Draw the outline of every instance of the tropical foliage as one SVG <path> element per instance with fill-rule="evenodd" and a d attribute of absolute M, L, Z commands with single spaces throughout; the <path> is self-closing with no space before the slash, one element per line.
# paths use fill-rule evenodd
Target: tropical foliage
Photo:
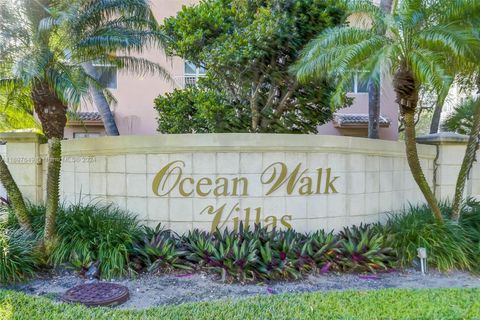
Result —
<path fill-rule="evenodd" d="M 308 81 L 328 76 L 336 81 L 337 89 L 333 100 L 340 104 L 344 98 L 343 93 L 349 83 L 349 73 L 353 70 L 364 70 L 364 76 L 379 82 L 383 72 L 380 66 L 385 66 L 393 76 L 393 84 L 405 129 L 406 152 L 409 165 L 415 180 L 438 221 L 444 220 L 435 197 L 426 180 L 418 158 L 415 139 L 415 113 L 417 109 L 419 90 L 425 87 L 434 88 L 438 92 L 447 89 L 451 82 L 450 65 L 454 62 L 470 61 L 479 44 L 473 21 L 479 15 L 479 3 L 468 0 L 447 1 L 443 0 L 426 1 L 418 0 L 407 0 L 396 3 L 391 14 L 386 13 L 371 2 L 371 1 L 351 1 L 349 8 L 351 25 L 329 28 L 323 32 L 307 46 L 295 68 L 296 73 L 300 81 Z"/>
<path fill-rule="evenodd" d="M 469 135 L 472 130 L 475 110 L 479 107 L 480 103 L 480 99 L 473 99 L 471 98 L 455 107 L 452 113 L 451 112 L 444 121 L 444 125 L 447 130 L 452 132 L 456 132 L 460 134 Z"/>
<path fill-rule="evenodd" d="M 0 38 L 2 45 L 0 68 L 0 88 L 2 108 L 12 105 L 28 110 L 32 107 L 39 119 L 44 133 L 49 140 L 48 147 L 46 217 L 44 236 L 44 249 L 47 254 L 51 251 L 55 240 L 56 228 L 56 215 L 59 203 L 59 184 L 61 159 L 61 144 L 67 119 L 67 110 L 76 108 L 83 99 L 97 98 L 101 95 L 104 99 L 113 100 L 112 96 L 96 79 L 90 70 L 93 62 L 137 73 L 153 72 L 166 75 L 162 68 L 146 59 L 132 56 L 147 47 L 161 43 L 163 39 L 147 1 L 136 1 L 124 0 L 102 1 L 91 0 L 85 1 L 19 0 L 2 4 L 0 15 Z M 30 229 L 25 207 L 22 197 L 2 160 L 0 164 L 0 175 L 14 206 L 25 229 Z M 110 112 L 107 105 L 104 116 Z"/>
<path fill-rule="evenodd" d="M 444 203 L 442 207 L 446 220 L 444 224 L 438 224 L 431 214 L 431 210 L 428 206 L 411 207 L 403 213 L 392 215 L 383 227 L 382 226 L 376 231 L 383 234 L 389 246 L 394 247 L 398 253 L 399 265 L 404 267 L 412 264 L 417 259 L 417 249 L 421 247 L 427 248 L 428 264 L 442 271 L 457 270 L 476 270 L 478 265 L 478 258 L 479 248 L 477 243 L 480 239 L 477 232 L 472 232 L 477 226 L 479 218 L 467 213 L 473 210 L 477 213 L 480 208 L 480 204 L 471 200 L 462 210 L 468 217 L 459 224 L 454 222 L 448 218 L 452 207 Z"/>
<path fill-rule="evenodd" d="M 288 70 L 306 43 L 322 30 L 344 22 L 344 6 L 336 1 L 324 0 L 275 0 L 261 1 L 207 0 L 195 5 L 182 8 L 175 17 L 167 18 L 162 28 L 169 37 L 166 49 L 167 53 L 179 56 L 206 70 L 206 74 L 198 82 L 198 87 L 194 90 L 186 88 L 158 98 L 156 102 L 157 109 L 160 113 L 159 122 L 159 131 L 173 133 L 208 132 L 286 132 L 308 133 L 317 132 L 317 126 L 331 119 L 333 109 L 328 101 L 334 88 L 325 79 L 317 79 L 301 85 Z M 188 117 L 179 118 L 177 110 L 189 110 Z"/>
<path fill-rule="evenodd" d="M 224 282 L 242 282 L 299 279 L 311 274 L 323 274 L 331 272 L 377 273 L 396 267 L 408 267 L 415 263 L 419 246 L 427 248 L 429 265 L 443 271 L 458 269 L 467 270 L 478 270 L 480 247 L 480 202 L 470 199 L 461 207 L 462 215 L 458 225 L 448 218 L 452 209 L 448 203 L 441 204 L 447 223 L 438 225 L 428 206 L 411 207 L 407 211 L 391 215 L 385 224 L 351 226 L 336 233 L 319 230 L 313 233 L 300 233 L 293 230 L 280 230 L 260 227 L 246 228 L 241 225 L 238 231 L 218 230 L 212 233 L 193 229 L 181 236 L 159 224 L 156 228 L 140 227 L 137 219 L 129 213 L 112 206 L 99 203 L 77 204 L 67 207 L 61 205 L 58 215 L 58 244 L 50 257 L 52 266 L 70 266 L 79 271 L 84 271 L 93 265 L 97 265 L 102 279 L 145 272 L 154 273 L 207 271 L 216 275 Z M 29 216 L 36 234 L 30 236 L 22 230 L 14 213 L 10 212 L 8 220 L 1 225 L 2 234 L 0 248 L 4 255 L 0 264 L 3 281 L 16 281 L 32 274 L 39 262 L 35 257 L 35 239 L 42 237 L 46 207 L 29 205 Z"/>
<path fill-rule="evenodd" d="M 100 272 L 105 279 L 127 274 L 129 270 L 130 254 L 134 244 L 141 239 L 143 233 L 136 218 L 132 215 L 114 206 L 97 203 L 89 203 L 87 204 L 76 204 L 69 206 L 60 206 L 57 214 L 58 232 L 56 242 L 49 260 L 51 266 L 57 267 L 66 263 L 79 270 L 90 267 L 93 263 L 98 263 Z M 43 234 L 46 210 L 44 206 L 29 205 L 29 210 L 33 228 L 37 232 L 36 237 L 41 238 Z M 7 224 L 8 228 L 14 230 L 18 228 L 17 221 L 11 211 L 9 220 Z"/>
<path fill-rule="evenodd" d="M 201 133 L 224 132 L 231 132 L 242 131 L 242 123 L 248 122 L 248 113 L 237 114 L 234 108 L 231 108 L 225 98 L 218 92 L 214 90 L 202 89 L 195 86 L 188 86 L 183 89 L 176 89 L 172 92 L 155 98 L 155 108 L 158 113 L 158 131 L 165 133 Z"/>
<path fill-rule="evenodd" d="M 6 228 L 2 226 L 0 229 L 0 283 L 8 283 L 21 281 L 33 275 L 38 261 L 35 254 L 36 239 L 30 234 L 23 230 Z"/>

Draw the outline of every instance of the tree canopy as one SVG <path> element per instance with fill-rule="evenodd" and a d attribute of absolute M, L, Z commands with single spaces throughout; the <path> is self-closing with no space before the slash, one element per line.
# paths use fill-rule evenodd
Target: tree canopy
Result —
<path fill-rule="evenodd" d="M 334 89 L 332 84 L 323 79 L 316 79 L 300 85 L 289 71 L 304 45 L 322 30 L 345 23 L 344 7 L 336 1 L 323 0 L 206 0 L 194 6 L 184 7 L 175 17 L 167 18 L 162 28 L 169 38 L 166 50 L 168 54 L 178 56 L 206 70 L 206 75 L 199 82 L 196 89 L 186 88 L 157 98 L 156 103 L 159 113 L 159 131 L 172 133 L 189 132 L 215 132 L 236 131 L 259 132 L 291 132 L 308 133 L 315 132 L 318 125 L 330 120 L 334 109 L 330 104 L 330 97 Z M 175 107 L 180 104 L 180 108 L 189 109 L 192 113 L 181 119 L 175 116 Z M 170 125 L 177 121 L 175 129 Z"/>
<path fill-rule="evenodd" d="M 402 118 L 405 125 L 405 138 L 407 159 L 414 178 L 438 220 L 443 222 L 443 217 L 435 197 L 425 177 L 418 158 L 414 117 L 417 110 L 420 89 L 432 88 L 437 92 L 447 91 L 452 82 L 451 65 L 470 64 L 470 61 L 475 61 L 479 46 L 477 30 L 480 8 L 478 1 L 466 0 L 406 0 L 396 3 L 391 14 L 385 12 L 368 0 L 351 0 L 349 4 L 350 19 L 355 23 L 345 26 L 329 28 L 308 44 L 295 68 L 299 81 L 309 81 L 316 78 L 323 78 L 327 69 L 329 76 L 337 80 L 337 91 L 334 100 L 341 101 L 343 92 L 349 81 L 348 71 L 362 68 L 369 78 L 379 81 L 384 69 L 393 75 L 393 85 Z M 468 68 L 472 74 L 477 68 Z"/>

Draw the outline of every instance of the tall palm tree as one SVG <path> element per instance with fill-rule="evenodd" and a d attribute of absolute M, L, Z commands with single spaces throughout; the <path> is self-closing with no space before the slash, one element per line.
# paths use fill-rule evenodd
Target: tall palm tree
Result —
<path fill-rule="evenodd" d="M 5 93 L 0 91 L 0 132 L 13 131 L 11 130 L 25 129 L 34 130 L 40 133 L 41 131 L 40 126 L 33 116 L 33 110 L 26 92 L 17 92 L 18 96 L 15 105 L 8 105 L 7 101 L 8 97 Z M 9 200 L 15 211 L 20 225 L 24 230 L 32 231 L 27 210 L 23 196 L 9 170 L 7 164 L 4 159 L 0 155 L 0 181 L 5 189 L 9 198 Z"/>
<path fill-rule="evenodd" d="M 29 100 L 41 123 L 43 131 L 48 140 L 48 160 L 46 218 L 44 237 L 44 243 L 47 249 L 53 239 L 55 231 L 54 224 L 59 198 L 59 186 L 61 146 L 60 142 L 63 138 L 66 121 L 66 113 L 69 106 L 76 106 L 80 103 L 80 99 L 88 93 L 88 84 L 90 80 L 79 66 L 68 63 L 67 51 L 59 45 L 52 45 L 52 40 L 56 35 L 53 30 L 42 30 L 41 21 L 49 17 L 50 0 L 19 0 L 9 4 L 2 4 L 1 19 L 2 29 L 10 29 L 2 35 L 2 41 L 8 44 L 10 48 L 2 62 L 0 78 L 0 90 L 9 94 L 8 104 L 18 103 L 20 97 L 19 92 L 28 92 L 28 96 L 22 96 L 22 101 Z M 8 25 L 2 22 L 13 17 L 19 21 Z"/>
<path fill-rule="evenodd" d="M 437 201 L 425 177 L 418 158 L 414 118 L 417 107 L 419 90 L 423 86 L 429 86 L 440 90 L 448 85 L 451 77 L 448 72 L 447 57 L 461 61 L 470 55 L 475 39 L 472 28 L 465 28 L 460 16 L 468 16 L 473 8 L 479 5 L 473 0 L 433 0 L 429 1 L 415 0 L 405 0 L 394 6 L 392 14 L 386 13 L 369 1 L 353 1 L 350 6 L 352 15 L 366 21 L 363 27 L 344 26 L 327 30 L 308 45 L 298 63 L 296 71 L 300 81 L 311 77 L 328 75 L 337 79 L 338 87 L 335 102 L 341 102 L 348 80 L 349 71 L 357 69 L 369 70 L 369 77 L 376 78 L 380 77 L 379 66 L 388 66 L 393 76 L 393 84 L 401 114 L 405 125 L 405 140 L 407 161 L 416 182 L 438 221 L 442 223 L 443 217 Z M 384 34 L 377 31 L 386 29 Z"/>
<path fill-rule="evenodd" d="M 468 173 L 470 171 L 474 161 L 476 153 L 478 149 L 480 140 L 480 99 L 479 98 L 470 101 L 470 105 L 473 110 L 473 117 L 469 134 L 469 139 L 467 143 L 466 151 L 460 169 L 457 179 L 456 184 L 454 199 L 452 205 L 452 220 L 458 221 L 460 217 L 460 210 L 463 199 L 463 194 Z"/>
<path fill-rule="evenodd" d="M 452 220 L 457 221 L 460 219 L 461 212 L 460 212 L 466 180 L 467 176 L 471 169 L 480 145 L 480 97 L 468 99 L 464 102 L 456 107 L 452 113 L 446 118 L 444 125 L 451 131 L 467 135 L 469 136 L 464 157 L 457 178 L 455 192 L 452 205 Z M 477 90 L 477 94 L 480 94 L 480 69 L 476 75 L 477 79 L 476 84 Z"/>
<path fill-rule="evenodd" d="M 98 81 L 101 75 L 93 64 L 103 64 L 138 73 L 156 73 L 169 80 L 170 77 L 166 71 L 157 64 L 141 58 L 132 56 L 143 53 L 147 48 L 163 48 L 165 39 L 151 10 L 147 0 L 134 1 L 130 0 L 101 1 L 95 0 L 76 0 L 57 5 L 52 12 L 52 19 L 44 24 L 49 25 L 63 25 L 66 36 L 61 41 L 69 41 L 69 47 L 73 48 L 71 60 L 80 65 L 90 77 Z M 110 108 L 111 101 L 115 100 L 108 91 L 90 84 L 90 92 L 103 121 L 107 135 L 120 135 Z"/>
<path fill-rule="evenodd" d="M 69 1 L 37 0 L 17 0 L 13 4 L 2 6 L 0 13 L 0 29 L 10 29 L 2 35 L 2 42 L 8 43 L 11 48 L 4 53 L 6 57 L 0 66 L 0 88 L 13 99 L 19 95 L 13 93 L 26 90 L 30 93 L 29 98 L 41 123 L 43 131 L 48 140 L 48 158 L 46 216 L 44 235 L 44 242 L 47 252 L 54 239 L 55 231 L 56 213 L 58 209 L 61 147 L 66 121 L 67 108 L 77 108 L 82 100 L 90 98 L 92 88 L 111 98 L 110 93 L 90 74 L 85 71 L 84 65 L 94 61 L 115 66 L 124 70 L 137 73 L 156 72 L 166 76 L 165 71 L 156 64 L 142 58 L 131 56 L 149 46 L 161 43 L 162 37 L 157 31 L 157 24 L 146 0 L 80 0 Z M 21 24 L 3 25 L 3 18 L 11 19 L 12 15 Z"/>

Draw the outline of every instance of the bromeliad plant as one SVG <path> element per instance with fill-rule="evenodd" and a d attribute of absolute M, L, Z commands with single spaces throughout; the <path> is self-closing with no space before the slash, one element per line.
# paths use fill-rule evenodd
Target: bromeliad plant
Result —
<path fill-rule="evenodd" d="M 186 252 L 180 250 L 177 246 L 178 239 L 173 232 L 164 228 L 159 224 L 155 229 L 147 227 L 144 228 L 141 240 L 134 244 L 132 254 L 134 258 L 132 259 L 133 267 L 136 271 L 140 271 L 143 268 L 147 268 L 148 271 L 154 273 L 159 273 L 176 269 L 190 269 L 188 265 L 185 265 L 182 259 Z"/>
<path fill-rule="evenodd" d="M 385 242 L 382 234 L 376 233 L 374 228 L 370 225 L 362 225 L 345 228 L 339 233 L 340 238 L 341 256 L 339 265 L 343 271 L 366 272 L 375 272 L 379 270 L 387 270 L 395 261 L 395 255 L 393 250 L 385 245 Z"/>
<path fill-rule="evenodd" d="M 327 233 L 323 230 L 319 230 L 309 236 L 301 251 L 301 256 L 303 259 L 310 260 L 312 265 L 322 273 L 326 273 L 332 270 L 338 269 L 338 258 L 341 252 L 337 238 L 334 236 L 333 232 Z"/>
<path fill-rule="evenodd" d="M 212 233 L 196 230 L 191 231 L 181 236 L 159 225 L 155 228 L 139 227 L 137 219 L 128 213 L 113 206 L 96 203 L 78 204 L 68 207 L 61 206 L 58 215 L 58 241 L 51 256 L 51 264 L 55 266 L 68 264 L 80 271 L 93 264 L 98 264 L 101 278 L 127 275 L 131 272 L 150 272 L 155 274 L 181 270 L 202 270 L 219 275 L 223 281 L 244 283 L 246 282 L 291 279 L 298 279 L 313 272 L 325 273 L 331 271 L 377 272 L 390 267 L 394 259 L 392 250 L 386 246 L 381 233 L 375 232 L 370 225 L 348 228 L 337 235 L 320 230 L 312 234 L 304 234 L 291 230 L 272 230 L 257 226 L 251 229 L 240 226 L 239 231 L 219 230 Z M 35 229 L 39 231 L 33 238 L 42 238 L 45 210 L 45 206 L 29 206 L 29 216 Z M 15 215 L 11 213 L 3 226 L 10 230 L 22 230 Z M 24 270 L 29 275 L 29 255 L 25 253 L 27 265 Z M 0 242 L 1 247 L 10 248 L 5 243 Z M 3 265 L 0 261 L 0 273 Z"/>
<path fill-rule="evenodd" d="M 346 228 L 339 236 L 321 231 L 311 234 L 303 234 L 290 230 L 270 230 L 256 226 L 251 230 L 240 225 L 240 232 L 235 232 L 226 230 L 222 232 L 218 230 L 211 234 L 199 231 L 192 231 L 179 239 L 178 247 L 183 251 L 185 262 L 195 269 L 204 269 L 220 275 L 223 281 L 235 281 L 244 282 L 258 280 L 291 279 L 300 279 L 303 275 L 313 272 L 328 272 L 333 270 L 342 271 L 373 272 L 385 270 L 392 266 L 395 259 L 393 250 L 386 247 L 381 234 L 375 233 L 370 225 L 352 229 Z"/>

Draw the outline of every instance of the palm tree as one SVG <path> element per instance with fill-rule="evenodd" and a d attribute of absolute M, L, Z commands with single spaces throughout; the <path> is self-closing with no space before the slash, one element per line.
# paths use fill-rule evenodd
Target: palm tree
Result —
<path fill-rule="evenodd" d="M 150 47 L 162 48 L 164 43 L 165 39 L 151 10 L 147 0 L 134 1 L 130 0 L 118 0 L 105 2 L 96 0 L 89 0 L 79 1 L 70 2 L 64 2 L 62 6 L 56 6 L 52 19 L 48 22 L 49 26 L 63 24 L 70 41 L 69 47 L 73 48 L 71 60 L 81 65 L 85 72 L 91 77 L 98 81 L 100 74 L 93 64 L 102 64 L 128 70 L 137 73 L 158 73 L 166 79 L 170 78 L 167 72 L 157 64 L 141 58 L 132 56 L 132 54 L 140 54 Z M 108 91 L 90 84 L 90 92 L 103 121 L 107 135 L 120 135 L 110 108 L 110 102 L 115 100 Z"/>
<path fill-rule="evenodd" d="M 55 231 L 54 224 L 59 198 L 59 188 L 61 141 L 63 137 L 68 106 L 76 106 L 80 103 L 80 99 L 87 94 L 89 79 L 84 74 L 83 70 L 77 66 L 68 63 L 67 53 L 60 45 L 51 45 L 55 32 L 41 29 L 41 21 L 49 16 L 48 8 L 51 2 L 47 0 L 19 0 L 9 5 L 3 4 L 1 14 L 1 21 L 7 21 L 13 17 L 18 21 L 10 24 L 2 23 L 2 29 L 9 29 L 2 36 L 2 40 L 9 44 L 9 49 L 2 61 L 0 79 L 1 91 L 9 93 L 7 104 L 13 104 L 27 100 L 31 104 L 40 121 L 44 133 L 49 141 L 48 146 L 47 200 L 46 219 L 44 235 L 44 243 L 47 249 L 53 239 Z M 8 182 L 8 173 L 2 177 Z M 27 95 L 20 95 L 19 92 L 27 92 Z M 16 194 L 19 190 L 13 190 Z"/>
<path fill-rule="evenodd" d="M 463 194 L 467 176 L 475 160 L 475 156 L 480 144 L 480 97 L 475 98 L 471 98 L 457 106 L 454 110 L 446 119 L 444 124 L 448 130 L 469 136 L 464 157 L 457 179 L 454 198 L 452 205 L 452 220 L 458 221 L 460 217 L 460 211 L 463 198 Z M 480 93 L 480 77 L 477 72 L 477 93 Z"/>
<path fill-rule="evenodd" d="M 17 104 L 13 106 L 7 105 L 7 97 L 4 92 L 0 92 L 0 132 L 4 132 L 21 129 L 27 129 L 42 132 L 38 123 L 35 119 L 34 120 L 32 107 L 25 98 L 27 92 L 17 92 Z M 27 208 L 21 192 L 12 176 L 4 159 L 0 155 L 0 181 L 4 187 L 11 203 L 16 213 L 17 218 L 21 227 L 26 230 L 32 231 Z"/>
<path fill-rule="evenodd" d="M 44 244 L 47 254 L 55 236 L 55 225 L 59 199 L 59 184 L 61 164 L 61 144 L 67 119 L 67 109 L 78 107 L 82 99 L 89 98 L 92 88 L 110 98 L 110 93 L 90 74 L 85 71 L 84 65 L 94 61 L 111 65 L 127 71 L 140 73 L 151 72 L 158 72 L 165 75 L 165 71 L 156 64 L 144 59 L 130 55 L 142 51 L 146 46 L 161 43 L 162 38 L 157 31 L 157 24 L 146 0 L 112 0 L 108 1 L 92 0 L 82 1 L 18 0 L 14 4 L 2 6 L 0 13 L 0 30 L 9 29 L 2 34 L 2 42 L 9 43 L 9 49 L 4 51 L 6 57 L 0 66 L 0 89 L 7 93 L 11 100 L 19 96 L 15 92 L 29 91 L 28 97 L 41 123 L 43 131 L 48 140 L 47 192 Z M 2 23 L 13 18 L 21 23 Z"/>
<path fill-rule="evenodd" d="M 30 94 L 30 89 L 27 87 L 20 88 L 18 79 L 13 79 L 11 71 L 15 64 L 15 58 L 25 54 L 21 45 L 23 40 L 29 37 L 30 25 L 22 22 L 24 17 L 20 11 L 16 10 L 15 2 L 1 2 L 0 11 L 0 106 L 2 109 L 2 116 L 0 120 L 0 126 L 3 131 L 19 128 L 26 124 L 25 120 L 33 118 L 27 113 L 33 113 L 33 107 Z M 21 227 L 26 230 L 31 231 L 31 224 L 27 208 L 22 194 L 10 172 L 4 159 L 0 155 L 0 180 L 6 191 Z"/>
<path fill-rule="evenodd" d="M 405 0 L 394 6 L 392 14 L 388 14 L 369 1 L 355 1 L 350 4 L 351 14 L 364 22 L 362 27 L 344 26 L 327 30 L 307 46 L 295 70 L 299 79 L 303 81 L 311 77 L 330 76 L 338 80 L 338 87 L 334 102 L 341 103 L 348 81 L 348 72 L 357 69 L 367 70 L 369 77 L 378 79 L 380 66 L 388 66 L 393 76 L 393 84 L 400 110 L 405 126 L 405 140 L 407 160 L 413 176 L 420 189 L 438 221 L 442 223 L 443 217 L 437 201 L 425 177 L 418 158 L 414 118 L 417 107 L 419 90 L 423 86 L 433 87 L 439 91 L 447 86 L 450 81 L 449 69 L 447 63 L 450 59 L 463 60 L 472 53 L 471 45 L 476 42 L 472 28 L 465 28 L 464 22 L 458 17 L 467 16 L 479 5 L 475 1 L 465 0 L 457 0 L 453 1 L 441 0 L 424 1 L 420 0 Z M 387 30 L 383 34 L 378 30 Z"/>
<path fill-rule="evenodd" d="M 457 179 L 454 200 L 452 206 L 452 220 L 458 221 L 460 217 L 460 212 L 461 204 L 463 200 L 463 194 L 465 186 L 467 176 L 474 162 L 476 153 L 478 149 L 480 137 L 480 99 L 476 99 L 471 101 L 471 106 L 473 110 L 473 117 L 465 154 Z"/>

